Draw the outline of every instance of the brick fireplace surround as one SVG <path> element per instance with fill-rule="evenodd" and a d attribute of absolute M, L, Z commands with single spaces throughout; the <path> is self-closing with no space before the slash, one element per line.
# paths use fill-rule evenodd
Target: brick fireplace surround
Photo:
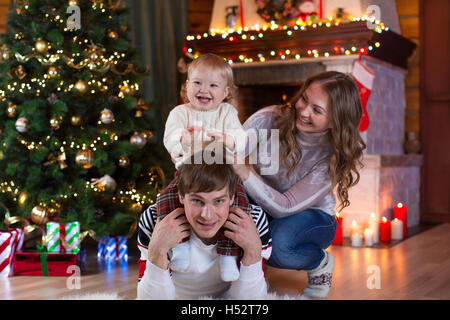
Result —
<path fill-rule="evenodd" d="M 344 219 L 344 236 L 349 236 L 351 221 L 355 220 L 363 227 L 367 226 L 369 215 L 373 212 L 379 217 L 393 218 L 393 206 L 400 201 L 408 206 L 408 227 L 418 226 L 420 218 L 420 167 L 422 163 L 422 155 L 405 155 L 403 150 L 404 136 L 405 107 L 406 103 L 404 82 L 405 83 L 406 70 L 372 57 L 363 56 L 362 62 L 374 71 L 375 75 L 374 85 L 367 105 L 370 121 L 370 125 L 367 131 L 363 132 L 362 136 L 367 146 L 363 160 L 364 167 L 360 172 L 361 176 L 359 184 L 349 190 L 350 206 L 341 211 Z M 264 97 L 259 97 L 258 101 L 273 101 L 270 87 L 281 87 L 285 86 L 286 90 L 292 93 L 293 89 L 297 89 L 307 77 L 325 71 L 333 70 L 351 74 L 354 62 L 358 59 L 358 55 L 316 58 L 305 58 L 298 61 L 277 61 L 271 62 L 233 65 L 236 85 L 240 88 L 238 106 L 239 112 L 244 119 L 259 108 L 269 104 L 254 105 L 252 90 L 260 89 L 257 95 L 263 93 Z M 276 98 L 281 103 L 281 95 Z"/>

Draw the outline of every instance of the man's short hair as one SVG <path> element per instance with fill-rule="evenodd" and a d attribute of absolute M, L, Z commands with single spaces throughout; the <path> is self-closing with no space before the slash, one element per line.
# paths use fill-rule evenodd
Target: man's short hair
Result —
<path fill-rule="evenodd" d="M 226 164 L 225 160 L 220 163 L 216 163 L 208 164 L 203 161 L 199 164 L 196 164 L 194 160 L 195 155 L 192 155 L 190 163 L 185 163 L 179 168 L 178 175 L 179 180 L 178 189 L 179 193 L 183 198 L 186 194 L 193 193 L 197 193 L 202 192 L 206 193 L 220 190 L 227 186 L 228 188 L 229 196 L 231 197 L 235 194 L 236 190 L 237 176 L 233 168 L 230 164 Z"/>

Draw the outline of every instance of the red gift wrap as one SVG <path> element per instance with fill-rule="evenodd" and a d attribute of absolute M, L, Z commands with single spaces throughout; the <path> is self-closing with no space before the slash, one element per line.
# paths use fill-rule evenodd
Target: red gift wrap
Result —
<path fill-rule="evenodd" d="M 77 254 L 65 253 L 43 253 L 46 258 L 41 257 L 41 252 L 18 252 L 14 255 L 13 270 L 14 276 L 20 275 L 53 276 L 69 276 L 73 275 L 73 270 L 67 268 L 78 264 Z M 45 261 L 41 260 L 45 259 Z"/>

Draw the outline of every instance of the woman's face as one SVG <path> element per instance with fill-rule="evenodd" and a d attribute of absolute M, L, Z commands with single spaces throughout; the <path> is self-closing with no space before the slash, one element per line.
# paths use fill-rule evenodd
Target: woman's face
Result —
<path fill-rule="evenodd" d="M 318 82 L 313 82 L 304 92 L 295 105 L 297 117 L 296 122 L 296 126 L 299 131 L 310 132 L 322 132 L 328 129 L 332 126 L 329 96 L 322 88 Z"/>

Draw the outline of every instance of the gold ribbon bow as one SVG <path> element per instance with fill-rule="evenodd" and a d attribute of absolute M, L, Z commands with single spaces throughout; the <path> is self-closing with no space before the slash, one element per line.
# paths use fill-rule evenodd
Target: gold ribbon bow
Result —
<path fill-rule="evenodd" d="M 47 166 L 55 163 L 58 162 L 61 170 L 65 169 L 68 165 L 65 163 L 66 157 L 65 151 L 58 156 L 56 157 L 52 152 L 49 156 L 47 160 L 49 160 L 42 165 Z"/>

